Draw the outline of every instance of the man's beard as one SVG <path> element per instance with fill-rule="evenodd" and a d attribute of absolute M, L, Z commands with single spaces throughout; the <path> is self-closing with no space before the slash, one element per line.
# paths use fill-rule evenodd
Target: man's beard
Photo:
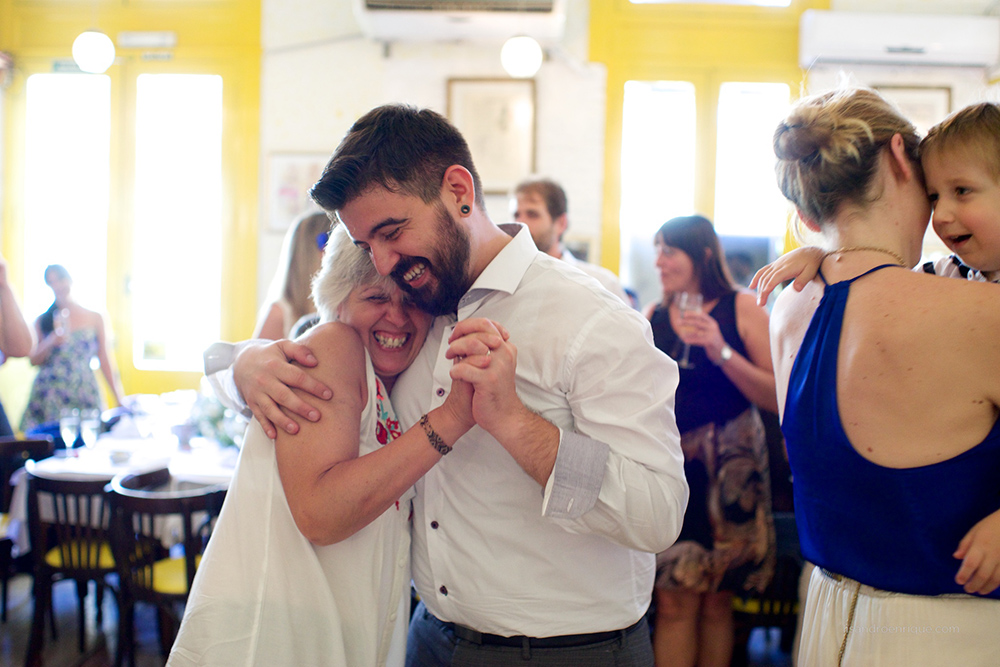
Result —
<path fill-rule="evenodd" d="M 407 258 L 400 260 L 390 275 L 420 309 L 434 316 L 456 313 L 460 301 L 471 285 L 468 270 L 471 247 L 468 231 L 453 218 L 445 207 L 439 203 L 437 207 L 438 211 L 438 220 L 435 258 L 432 262 L 429 258 Z M 430 285 L 417 289 L 410 287 L 403 277 L 416 263 L 423 263 L 426 271 L 430 271 L 436 280 L 436 288 Z"/>

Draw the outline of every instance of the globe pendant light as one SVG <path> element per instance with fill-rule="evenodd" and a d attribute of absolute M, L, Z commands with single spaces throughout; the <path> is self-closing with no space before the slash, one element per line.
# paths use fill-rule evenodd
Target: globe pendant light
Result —
<path fill-rule="evenodd" d="M 511 76 L 517 78 L 531 78 L 538 72 L 543 60 L 543 53 L 541 47 L 534 38 L 524 35 L 509 38 L 501 48 L 501 63 L 506 72 Z"/>
<path fill-rule="evenodd" d="M 89 30 L 82 33 L 75 39 L 72 49 L 73 58 L 77 65 L 83 72 L 100 74 L 105 72 L 115 60 L 115 48 L 111 39 L 104 33 L 94 30 Z"/>

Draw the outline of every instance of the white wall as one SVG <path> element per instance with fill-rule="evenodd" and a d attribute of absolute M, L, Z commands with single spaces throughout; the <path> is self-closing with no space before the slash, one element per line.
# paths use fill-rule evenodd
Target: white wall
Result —
<path fill-rule="evenodd" d="M 355 119 L 377 105 L 392 102 L 407 103 L 445 113 L 447 80 L 452 77 L 507 77 L 499 63 L 499 44 L 396 43 L 386 47 L 362 36 L 348 0 L 262 0 L 261 167 L 261 190 L 258 262 L 258 302 L 265 298 L 278 258 L 283 233 L 268 229 L 267 180 L 268 156 L 275 153 L 331 153 Z M 536 78 L 536 171 L 553 177 L 566 188 L 570 205 L 570 234 L 599 238 L 605 117 L 605 73 L 602 66 L 587 63 L 588 0 L 569 0 L 566 34 L 558 47 L 551 50 Z M 506 196 L 487 197 L 487 209 L 495 222 L 506 222 L 509 217 Z"/>

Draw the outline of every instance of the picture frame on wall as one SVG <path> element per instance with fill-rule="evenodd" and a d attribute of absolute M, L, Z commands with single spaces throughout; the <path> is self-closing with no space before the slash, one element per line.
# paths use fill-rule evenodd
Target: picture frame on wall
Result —
<path fill-rule="evenodd" d="M 330 158 L 328 153 L 271 153 L 267 160 L 268 177 L 267 182 L 267 230 L 284 233 L 295 219 L 304 213 L 319 209 L 309 196 L 309 190 L 317 181 Z"/>
<path fill-rule="evenodd" d="M 948 86 L 925 86 L 875 85 L 874 88 L 898 107 L 905 117 L 912 122 L 921 136 L 925 135 L 930 128 L 941 121 L 952 112 L 952 89 Z"/>
<path fill-rule="evenodd" d="M 447 117 L 462 133 L 469 145 L 475 165 L 482 181 L 484 193 L 505 195 L 521 180 L 534 172 L 536 123 L 535 80 L 476 78 L 454 78 L 447 81 Z"/>

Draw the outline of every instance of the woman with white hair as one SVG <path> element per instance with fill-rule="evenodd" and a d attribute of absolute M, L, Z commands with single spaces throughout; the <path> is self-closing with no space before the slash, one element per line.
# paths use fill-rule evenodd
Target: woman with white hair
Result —
<path fill-rule="evenodd" d="M 403 665 L 409 610 L 409 522 L 412 487 L 473 424 L 471 379 L 492 362 L 487 352 L 505 346 L 502 329 L 487 320 L 457 348 L 464 355 L 452 369 L 453 387 L 443 405 L 430 411 L 411 429 L 402 434 L 387 397 L 397 376 L 409 366 L 424 342 L 432 318 L 411 304 L 390 278 L 379 277 L 366 253 L 355 247 L 341 225 L 334 229 L 312 290 L 322 321 L 303 338 L 316 353 L 318 377 L 334 391 L 334 399 L 322 402 L 320 422 L 304 424 L 295 436 L 280 431 L 272 442 L 255 420 L 250 426 L 227 499 L 195 579 L 179 633 L 168 662 L 172 665 L 238 664 L 245 665 Z"/>

